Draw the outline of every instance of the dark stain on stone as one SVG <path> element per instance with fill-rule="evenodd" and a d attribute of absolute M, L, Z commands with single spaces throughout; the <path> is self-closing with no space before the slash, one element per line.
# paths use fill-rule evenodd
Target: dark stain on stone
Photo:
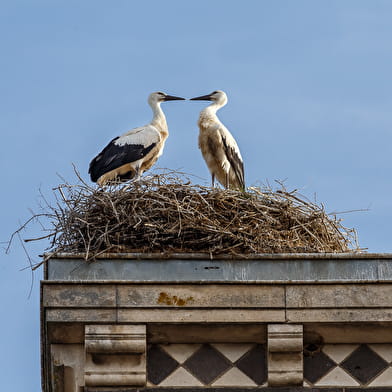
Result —
<path fill-rule="evenodd" d="M 184 306 L 188 304 L 193 302 L 194 298 L 190 296 L 186 298 L 182 298 L 175 295 L 172 296 L 165 292 L 161 292 L 158 297 L 157 302 L 158 304 L 176 306 Z"/>

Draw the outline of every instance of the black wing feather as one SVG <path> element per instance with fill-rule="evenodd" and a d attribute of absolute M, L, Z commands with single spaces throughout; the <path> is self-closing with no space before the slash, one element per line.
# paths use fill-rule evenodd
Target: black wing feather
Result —
<path fill-rule="evenodd" d="M 237 154 L 235 150 L 227 145 L 226 139 L 222 134 L 222 140 L 226 153 L 226 154 L 231 166 L 233 169 L 239 182 L 242 189 L 246 188 L 245 187 L 244 174 L 244 169 L 243 162 L 239 155 Z"/>
<path fill-rule="evenodd" d="M 125 164 L 134 162 L 144 157 L 157 143 L 153 143 L 146 147 L 140 144 L 126 144 L 119 146 L 114 143 L 119 137 L 116 137 L 92 160 L 89 166 L 89 173 L 92 181 L 95 182 L 104 174 Z"/>

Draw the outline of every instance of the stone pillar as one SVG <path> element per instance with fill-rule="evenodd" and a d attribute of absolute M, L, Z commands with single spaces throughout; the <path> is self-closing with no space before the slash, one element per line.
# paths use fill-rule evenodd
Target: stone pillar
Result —
<path fill-rule="evenodd" d="M 112 387 L 121 386 L 145 386 L 146 382 L 146 325 L 85 325 L 85 368 L 84 377 L 86 386 L 108 386 Z"/>
<path fill-rule="evenodd" d="M 302 386 L 303 382 L 303 325 L 276 324 L 268 324 L 268 386 Z"/>

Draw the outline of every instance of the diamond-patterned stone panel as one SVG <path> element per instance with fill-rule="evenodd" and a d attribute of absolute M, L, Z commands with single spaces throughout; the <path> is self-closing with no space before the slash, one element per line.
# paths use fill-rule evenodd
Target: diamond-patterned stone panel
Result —
<path fill-rule="evenodd" d="M 326 344 L 326 345 L 322 347 L 322 351 L 338 364 L 339 364 L 351 354 L 355 349 L 359 347 L 359 344 Z"/>
<path fill-rule="evenodd" d="M 232 362 L 234 363 L 236 361 L 240 358 L 254 346 L 254 344 L 218 344 L 216 343 L 211 345 L 218 350 L 227 358 Z"/>
<path fill-rule="evenodd" d="M 304 378 L 308 380 L 310 383 L 315 384 L 320 379 L 324 376 L 332 369 L 336 367 L 336 363 L 324 353 L 321 351 L 315 353 L 312 355 L 304 356 Z"/>
<path fill-rule="evenodd" d="M 204 385 L 186 370 L 182 367 L 179 367 L 159 384 L 159 387 L 181 387 L 194 386 L 201 387 Z"/>
<path fill-rule="evenodd" d="M 388 367 L 388 363 L 366 345 L 362 344 L 341 363 L 341 367 L 347 371 L 351 375 L 362 384 L 366 384 Z"/>
<path fill-rule="evenodd" d="M 240 386 L 243 387 L 256 387 L 255 382 L 248 377 L 241 371 L 237 367 L 233 367 L 216 380 L 211 386 L 224 387 Z"/>
<path fill-rule="evenodd" d="M 165 351 L 181 364 L 187 360 L 195 351 L 201 347 L 201 344 L 166 344 L 161 346 Z"/>
<path fill-rule="evenodd" d="M 379 355 L 385 360 L 389 363 L 391 363 L 392 361 L 392 344 L 370 344 L 369 347 L 375 352 Z"/>
<path fill-rule="evenodd" d="M 171 374 L 180 364 L 168 354 L 158 345 L 155 344 L 148 347 L 147 354 L 147 378 L 149 382 L 156 385 L 160 384 L 163 380 Z"/>
<path fill-rule="evenodd" d="M 204 344 L 200 349 L 196 351 L 193 355 L 184 362 L 183 366 L 197 378 L 201 381 L 206 385 L 210 384 L 212 382 L 231 367 L 231 362 L 225 357 L 217 350 L 208 344 Z"/>
<path fill-rule="evenodd" d="M 390 387 L 389 391 L 390 390 L 392 390 L 392 367 L 389 367 L 372 381 L 369 385 L 371 387 Z"/>
<path fill-rule="evenodd" d="M 187 344 L 153 345 L 148 346 L 147 358 L 148 386 L 153 387 L 201 387 L 205 385 L 216 387 L 248 387 L 265 384 L 267 376 L 266 346 L 259 344 L 218 344 Z M 327 344 L 319 350 L 304 356 L 304 385 L 316 387 L 336 387 L 357 388 L 361 386 L 378 387 L 387 387 L 392 386 L 391 344 L 352 345 L 344 344 Z"/>
<path fill-rule="evenodd" d="M 263 344 L 257 344 L 249 351 L 245 354 L 238 360 L 235 363 L 236 366 L 251 379 L 258 385 L 263 384 L 267 379 L 267 369 L 266 346 Z"/>
<path fill-rule="evenodd" d="M 317 386 L 323 387 L 326 386 L 335 386 L 346 387 L 359 386 L 360 384 L 352 377 L 347 374 L 343 369 L 339 367 L 335 367 L 333 370 L 328 373 L 317 382 Z"/>

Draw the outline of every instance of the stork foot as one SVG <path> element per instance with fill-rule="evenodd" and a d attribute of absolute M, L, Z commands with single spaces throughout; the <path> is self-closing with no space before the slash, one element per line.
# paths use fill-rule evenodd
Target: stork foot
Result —
<path fill-rule="evenodd" d="M 133 179 L 133 182 L 139 182 L 141 179 L 142 171 L 141 173 L 140 168 L 139 166 L 135 168 L 135 175 Z"/>

